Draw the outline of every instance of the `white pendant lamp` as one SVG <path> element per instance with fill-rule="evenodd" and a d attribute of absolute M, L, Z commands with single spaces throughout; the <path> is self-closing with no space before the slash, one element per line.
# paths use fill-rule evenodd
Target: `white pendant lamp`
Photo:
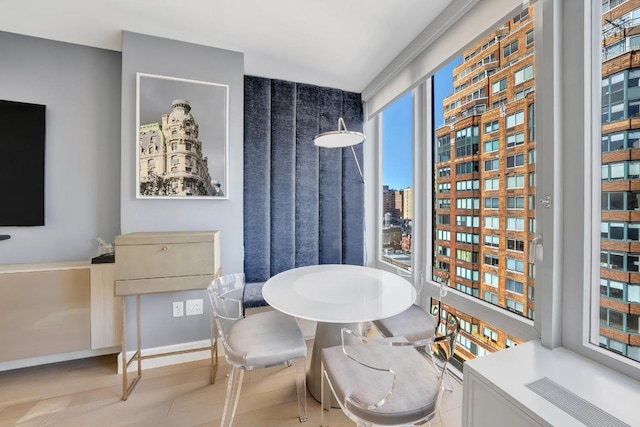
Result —
<path fill-rule="evenodd" d="M 338 120 L 338 131 L 330 131 L 319 134 L 314 138 L 314 143 L 316 146 L 330 148 L 337 148 L 350 147 L 358 144 L 364 142 L 366 138 L 363 133 L 351 131 L 347 131 L 345 123 L 341 116 Z"/>
<path fill-rule="evenodd" d="M 365 136 L 362 132 L 348 131 L 344 121 L 341 116 L 338 120 L 338 130 L 321 133 L 315 136 L 313 140 L 314 144 L 319 147 L 332 148 L 341 148 L 350 147 L 361 177 L 363 179 L 363 174 L 358 160 L 353 147 L 365 141 Z"/>

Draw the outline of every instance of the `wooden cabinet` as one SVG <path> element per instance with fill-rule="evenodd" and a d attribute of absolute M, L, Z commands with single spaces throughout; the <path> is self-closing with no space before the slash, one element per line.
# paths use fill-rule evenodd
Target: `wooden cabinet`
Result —
<path fill-rule="evenodd" d="M 1 266 L 0 273 L 0 362 L 39 357 L 55 354 L 71 353 L 90 349 L 91 331 L 89 272 L 88 263 L 59 263 L 32 265 Z"/>
<path fill-rule="evenodd" d="M 115 282 L 115 264 L 93 264 L 90 268 L 91 310 L 91 349 L 98 349 L 117 346 L 121 346 L 121 339 L 122 327 L 120 317 L 122 298 L 116 298 L 114 290 Z"/>
<path fill-rule="evenodd" d="M 134 233 L 119 236 L 115 238 L 116 257 L 116 295 L 132 295 L 150 293 L 173 292 L 196 289 L 205 289 L 211 281 L 219 274 L 220 260 L 219 231 L 197 231 L 192 232 Z"/>
<path fill-rule="evenodd" d="M 191 290 L 206 289 L 214 278 L 220 274 L 220 251 L 218 231 L 197 231 L 195 232 L 135 233 L 117 236 L 115 240 L 115 295 L 124 297 L 135 296 L 136 304 L 136 347 L 131 359 L 127 357 L 126 333 L 122 335 L 122 367 L 123 391 L 122 400 L 126 400 L 142 375 L 142 360 L 152 357 L 169 356 L 190 352 L 206 350 L 210 351 L 212 362 L 211 383 L 214 382 L 217 365 L 217 340 L 212 339 L 209 346 L 189 350 L 173 351 L 151 355 L 142 355 L 140 331 L 140 295 Z M 137 374 L 129 383 L 127 367 L 133 362 L 137 363 Z M 121 312 L 122 324 L 126 323 L 124 306 Z"/>

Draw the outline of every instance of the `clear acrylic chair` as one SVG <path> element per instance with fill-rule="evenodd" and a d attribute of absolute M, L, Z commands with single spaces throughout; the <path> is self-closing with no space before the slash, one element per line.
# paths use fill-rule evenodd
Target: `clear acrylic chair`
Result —
<path fill-rule="evenodd" d="M 342 330 L 343 345 L 324 349 L 322 353 L 322 369 L 323 375 L 321 413 L 321 427 L 329 426 L 329 415 L 330 393 L 334 394 L 343 412 L 360 427 L 422 425 L 430 422 L 438 414 L 443 390 L 443 378 L 449 360 L 453 353 L 459 328 L 458 318 L 448 313 L 444 322 L 445 328 L 438 328 L 435 335 L 427 340 L 411 341 L 402 338 L 384 339 L 363 337 L 347 329 Z M 420 352 L 428 352 L 430 357 L 426 357 Z"/>
<path fill-rule="evenodd" d="M 433 315 L 424 309 L 418 304 L 414 304 L 406 310 L 394 316 L 387 318 L 376 320 L 372 322 L 379 333 L 384 337 L 397 337 L 401 336 L 410 341 L 415 341 L 427 339 L 434 336 L 436 327 L 439 321 L 438 317 Z M 447 274 L 443 279 L 440 285 L 440 299 L 446 295 L 448 287 L 449 276 Z M 416 287 L 416 301 L 420 302 L 420 297 L 423 285 L 423 279 L 421 275 L 419 284 Z M 400 270 L 398 274 L 403 274 Z"/>
<path fill-rule="evenodd" d="M 307 421 L 305 362 L 307 348 L 301 330 L 294 318 L 274 310 L 243 317 L 242 295 L 245 282 L 243 274 L 230 274 L 215 279 L 207 289 L 211 305 L 212 339 L 219 339 L 224 350 L 225 358 L 231 367 L 221 423 L 222 427 L 232 426 L 240 394 L 244 371 L 283 365 L 290 366 L 295 364 L 297 392 L 300 422 Z"/>
<path fill-rule="evenodd" d="M 434 336 L 436 329 L 440 323 L 440 302 L 447 292 L 449 280 L 448 273 L 442 280 L 440 284 L 440 297 L 437 310 L 432 314 L 427 311 L 417 304 L 414 304 L 406 310 L 394 316 L 382 319 L 376 320 L 372 322 L 378 332 L 384 337 L 403 337 L 410 341 L 426 340 Z M 423 285 L 423 278 L 420 276 L 420 282 L 416 289 L 416 301 L 420 301 L 420 296 Z M 447 375 L 445 387 L 445 391 L 453 391 L 450 380 Z"/>

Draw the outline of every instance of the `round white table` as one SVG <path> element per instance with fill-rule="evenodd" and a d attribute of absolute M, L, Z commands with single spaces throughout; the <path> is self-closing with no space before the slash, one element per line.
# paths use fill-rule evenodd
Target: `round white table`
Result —
<path fill-rule="evenodd" d="M 275 275 L 264 284 L 262 291 L 264 299 L 274 308 L 284 313 L 300 318 L 318 322 L 315 335 L 310 368 L 307 378 L 309 391 L 316 400 L 321 401 L 321 349 L 341 344 L 341 328 L 346 327 L 358 332 L 359 323 L 390 317 L 402 312 L 414 303 L 416 296 L 416 290 L 409 281 L 393 273 L 364 266 L 326 264 L 292 269 Z"/>

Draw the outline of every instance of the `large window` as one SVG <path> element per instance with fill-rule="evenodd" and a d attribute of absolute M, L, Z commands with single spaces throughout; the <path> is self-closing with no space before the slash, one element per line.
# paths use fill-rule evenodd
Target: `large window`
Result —
<path fill-rule="evenodd" d="M 426 295 L 435 299 L 438 284 L 448 275 L 450 290 L 441 302 L 461 319 L 462 329 L 455 357 L 464 360 L 517 344 L 522 339 L 540 338 L 547 348 L 563 346 L 640 380 L 640 322 L 638 316 L 640 301 L 640 159 L 640 137 L 640 71 L 631 39 L 640 29 L 634 15 L 626 23 L 618 42 L 612 39 L 618 30 L 610 24 L 611 35 L 603 37 L 601 24 L 615 20 L 640 7 L 616 1 L 557 2 L 542 0 L 530 7 L 526 19 L 516 25 L 496 23 L 501 39 L 487 26 L 484 37 L 466 46 L 453 64 L 438 64 L 433 83 L 422 83 L 415 88 L 417 115 L 430 129 L 422 133 L 421 122 L 416 123 L 416 178 L 421 178 L 420 205 L 424 207 L 413 245 L 421 250 L 414 260 L 425 265 L 413 277 L 427 278 Z M 482 109 L 459 111 L 468 97 L 483 92 Z M 464 130 L 478 126 L 478 151 L 465 140 Z M 541 237 L 545 249 L 532 252 L 531 239 Z M 535 67 L 540 63 L 552 64 L 558 58 L 564 58 L 562 67 Z M 548 43 L 534 43 L 534 35 L 548 34 Z M 595 24 L 592 41 L 583 26 Z M 439 212 L 439 202 L 447 198 L 449 209 Z M 469 199 L 480 199 L 480 210 L 467 203 Z M 606 17 L 600 14 L 600 7 L 610 8 Z M 482 74 L 495 65 L 495 75 Z M 555 295 L 572 296 L 554 302 Z M 547 14 L 536 11 L 552 5 Z M 485 57 L 493 59 L 486 63 L 477 61 Z M 593 10 L 597 16 L 584 20 Z M 534 22 L 534 15 L 546 21 Z M 580 12 L 574 17 L 566 11 Z"/>
<path fill-rule="evenodd" d="M 410 269 L 412 264 L 412 231 L 413 209 L 412 174 L 412 145 L 413 141 L 412 132 L 412 111 L 413 96 L 409 93 L 383 111 L 382 116 L 382 183 L 382 216 L 379 220 L 382 226 L 381 235 L 381 254 L 382 260 L 402 269 Z M 448 138 L 442 138 L 438 143 L 438 150 L 441 160 L 449 160 L 449 151 L 450 143 Z M 439 209 L 449 209 L 452 200 L 448 198 L 438 199 L 437 205 Z M 450 189 L 450 182 L 441 182 L 439 187 L 440 193 L 448 193 Z M 438 170 L 439 175 L 443 178 L 450 175 L 450 169 L 446 167 Z M 446 225 L 444 214 L 439 217 L 441 224 Z"/>
<path fill-rule="evenodd" d="M 640 335 L 638 331 L 638 317 L 635 313 L 640 312 L 640 304 L 636 295 L 640 285 L 640 255 L 634 243 L 626 244 L 622 242 L 637 242 L 639 237 L 640 219 L 635 213 L 639 208 L 640 192 L 636 190 L 635 183 L 640 177 L 640 161 L 634 160 L 639 158 L 640 124 L 633 120 L 627 120 L 628 125 L 617 128 L 613 124 L 640 116 L 640 93 L 638 89 L 640 70 L 628 61 L 632 50 L 638 50 L 637 46 L 626 49 L 624 43 L 610 44 L 606 35 L 615 33 L 613 25 L 607 24 L 602 30 L 603 62 L 596 67 L 600 76 L 600 93 L 602 126 L 593 138 L 601 140 L 592 156 L 601 174 L 600 201 L 600 214 L 594 218 L 600 229 L 600 269 L 594 280 L 593 298 L 599 298 L 599 324 L 591 332 L 592 337 L 597 336 L 597 345 L 621 356 L 640 362 Z M 612 12 L 609 20 L 620 25 L 624 17 L 617 18 L 621 12 Z M 602 10 L 617 6 L 614 2 L 605 1 Z M 639 7 L 640 1 L 628 0 Z M 639 23 L 632 22 L 633 32 Z M 594 290 L 599 284 L 599 294 Z M 623 157 L 617 153 L 629 153 Z"/>
<path fill-rule="evenodd" d="M 533 22 L 526 22 L 514 27 L 502 26 L 501 33 L 491 33 L 462 55 L 469 56 L 472 50 L 479 50 L 483 45 L 498 52 L 496 67 L 506 69 L 513 63 L 519 64 L 494 78 L 484 79 L 488 109 L 475 112 L 471 121 L 467 116 L 445 122 L 445 116 L 435 117 L 434 141 L 455 140 L 455 156 L 443 163 L 438 142 L 432 149 L 436 156 L 432 168 L 451 167 L 451 176 L 442 177 L 435 173 L 432 190 L 447 181 L 457 190 L 447 195 L 456 211 L 462 214 L 474 209 L 473 215 L 456 215 L 456 221 L 445 227 L 432 219 L 426 221 L 435 225 L 434 239 L 447 229 L 457 237 L 445 243 L 454 257 L 448 259 L 449 265 L 450 286 L 453 291 L 470 295 L 493 305 L 496 310 L 514 313 L 523 318 L 532 318 L 535 308 L 532 297 L 536 280 L 527 274 L 529 266 L 526 260 L 529 253 L 528 242 L 533 231 L 527 226 L 535 221 L 535 211 L 527 206 L 535 197 L 536 185 L 525 185 L 525 177 L 535 176 L 536 163 L 527 164 L 527 153 L 535 149 L 533 114 L 534 96 L 525 96 L 533 91 L 533 48 L 518 50 L 518 40 L 526 40 L 526 34 L 533 31 Z M 474 321 L 479 323 L 479 334 L 465 334 L 456 353 L 457 358 L 464 360 L 503 348 L 507 342 L 512 345 L 519 340 L 484 319 L 474 319 L 452 303 L 447 309 L 455 312 L 464 322 Z M 434 111 L 444 110 L 454 96 L 453 76 L 461 76 L 454 63 L 446 66 L 434 77 L 436 92 L 449 84 L 448 89 L 443 98 L 434 97 Z M 460 86 L 486 70 L 467 68 L 463 76 L 455 84 Z M 460 190 L 469 188 L 466 184 L 470 172 L 479 173 L 472 181 L 483 184 L 469 189 L 472 194 Z M 511 42 L 491 45 L 487 42 L 500 36 L 510 38 Z M 434 268 L 433 280 L 437 282 L 442 278 L 442 272 Z M 440 257 L 436 255 L 432 265 L 436 265 Z M 511 28 L 511 33 L 503 34 L 505 28 Z M 435 215 L 439 214 L 436 197 Z M 530 81 L 526 88 L 518 85 Z M 511 96 L 521 90 L 521 96 Z M 466 156 L 477 156 L 472 161 Z M 443 303 L 450 304 L 445 297 Z"/>

